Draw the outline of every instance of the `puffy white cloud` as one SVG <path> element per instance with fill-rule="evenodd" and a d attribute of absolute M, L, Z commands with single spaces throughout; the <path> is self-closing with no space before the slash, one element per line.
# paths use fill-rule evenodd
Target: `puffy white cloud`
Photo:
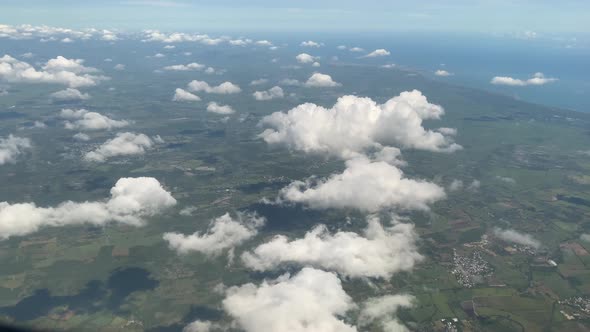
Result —
<path fill-rule="evenodd" d="M 83 65 L 84 60 L 80 59 L 68 59 L 62 56 L 57 56 L 56 58 L 48 60 L 42 69 L 46 71 L 53 72 L 66 71 L 76 73 L 76 74 L 97 72 L 98 70 L 92 67 L 87 67 Z"/>
<path fill-rule="evenodd" d="M 445 135 L 453 136 L 457 135 L 457 130 L 456 128 L 442 127 L 435 130 Z"/>
<path fill-rule="evenodd" d="M 180 254 L 185 254 L 193 251 L 202 253 L 208 256 L 217 256 L 227 249 L 231 249 L 242 244 L 257 234 L 257 229 L 264 224 L 265 220 L 253 214 L 238 214 L 235 220 L 227 213 L 222 216 L 217 218 L 211 222 L 209 229 L 206 233 L 202 234 L 198 231 L 190 235 L 186 235 L 178 233 L 165 233 L 162 238 L 168 242 L 170 248 L 176 251 Z"/>
<path fill-rule="evenodd" d="M 190 42 L 196 42 L 201 43 L 205 45 L 217 45 L 221 43 L 227 39 L 221 38 L 212 38 L 205 34 L 194 34 L 182 33 L 174 32 L 169 34 L 161 32 L 157 30 L 144 30 L 144 39 L 141 41 L 148 42 L 160 42 L 167 43 Z"/>
<path fill-rule="evenodd" d="M 163 69 L 169 71 L 190 71 L 195 70 L 195 71 L 204 69 L 205 65 L 193 62 L 186 65 L 181 64 L 179 65 L 173 65 L 164 67 Z"/>
<path fill-rule="evenodd" d="M 12 236 L 22 236 L 38 231 L 41 227 L 84 224 L 102 225 L 112 221 L 137 226 L 143 225 L 145 217 L 153 216 L 160 213 L 165 209 L 176 204 L 176 200 L 162 186 L 156 179 L 148 177 L 140 177 L 138 178 L 120 178 L 110 191 L 111 197 L 105 201 L 92 201 L 80 202 L 66 201 L 55 207 L 39 207 L 32 203 L 16 203 L 0 202 L 0 238 L 6 239 Z"/>
<path fill-rule="evenodd" d="M 84 40 L 100 36 L 100 32 L 93 29 L 86 29 L 81 31 L 63 28 L 46 26 L 34 26 L 26 24 L 13 26 L 9 25 L 0 24 L 0 38 L 6 38 L 19 40 L 20 39 L 29 39 L 42 37 L 42 41 L 58 40 L 59 38 L 66 37 L 70 39 L 80 39 Z"/>
<path fill-rule="evenodd" d="M 511 77 L 497 76 L 492 78 L 491 83 L 495 85 L 522 86 L 537 85 L 543 85 L 554 82 L 558 80 L 557 78 L 549 78 L 545 77 L 543 73 L 536 73 L 530 78 L 526 80 L 516 79 Z"/>
<path fill-rule="evenodd" d="M 72 109 L 62 109 L 60 113 L 60 117 L 69 120 L 65 122 L 65 128 L 72 130 L 108 130 L 125 127 L 129 125 L 129 122 L 125 120 L 114 120 L 106 116 L 96 112 L 91 112 L 87 110 L 83 109 L 76 110 Z"/>
<path fill-rule="evenodd" d="M 307 41 L 303 41 L 300 45 L 300 46 L 305 47 L 317 47 L 315 48 L 322 46 L 322 44 L 314 41 L 309 40 Z"/>
<path fill-rule="evenodd" d="M 494 228 L 494 235 L 499 238 L 505 241 L 531 247 L 537 249 L 541 246 L 541 243 L 528 234 L 522 233 L 512 229 L 506 229 Z"/>
<path fill-rule="evenodd" d="M 304 86 L 309 87 L 336 87 L 341 86 L 341 84 L 334 81 L 333 80 L 330 75 L 318 73 L 313 73 L 304 84 Z"/>
<path fill-rule="evenodd" d="M 294 263 L 336 272 L 346 277 L 371 277 L 390 278 L 395 272 L 411 270 L 422 257 L 418 252 L 415 243 L 417 237 L 412 224 L 395 223 L 390 227 L 383 227 L 377 217 L 370 217 L 363 235 L 351 232 L 338 232 L 332 235 L 324 225 L 317 226 L 310 231 L 302 238 L 290 241 L 286 236 L 280 235 L 248 252 L 242 254 L 242 260 L 245 265 L 255 270 L 262 271 L 274 269 L 284 264 L 290 265 Z"/>
<path fill-rule="evenodd" d="M 449 185 L 449 191 L 457 191 L 463 188 L 463 181 L 456 179 L 454 179 Z"/>
<path fill-rule="evenodd" d="M 321 66 L 319 62 L 315 62 L 311 65 L 314 67 L 320 67 Z"/>
<path fill-rule="evenodd" d="M 256 100 L 263 101 L 279 98 L 283 98 L 284 97 L 284 93 L 282 88 L 278 86 L 275 86 L 265 91 L 254 91 L 253 96 Z"/>
<path fill-rule="evenodd" d="M 394 316 L 398 309 L 403 307 L 408 308 L 413 306 L 415 299 L 412 295 L 401 294 L 399 295 L 387 295 L 370 299 L 363 303 L 361 311 L 359 315 L 359 326 L 365 326 L 374 322 L 379 322 L 384 332 L 402 332 L 409 331 L 404 325 L 397 320 Z"/>
<path fill-rule="evenodd" d="M 64 38 L 59 42 L 66 43 L 73 43 L 74 41 L 74 40 L 68 37 Z"/>
<path fill-rule="evenodd" d="M 149 137 L 144 134 L 137 134 L 129 132 L 118 133 L 115 138 L 108 140 L 96 149 L 85 154 L 83 158 L 87 161 L 96 162 L 104 162 L 109 158 L 117 156 L 132 155 L 144 154 L 146 149 L 148 149 L 152 147 L 154 143 Z"/>
<path fill-rule="evenodd" d="M 217 104 L 216 102 L 210 102 L 207 106 L 207 111 L 210 112 L 220 114 L 232 114 L 235 112 L 230 106 Z"/>
<path fill-rule="evenodd" d="M 194 80 L 188 84 L 188 90 L 195 92 L 203 91 L 207 93 L 226 94 L 233 94 L 241 92 L 241 88 L 239 86 L 227 81 L 222 83 L 217 86 L 210 86 L 207 82 Z"/>
<path fill-rule="evenodd" d="M 344 291 L 340 281 L 335 274 L 310 268 L 304 268 L 294 276 L 284 275 L 273 281 L 265 281 L 259 286 L 250 283 L 237 287 L 228 288 L 226 297 L 223 301 L 223 306 L 226 312 L 234 319 L 236 324 L 247 332 L 274 332 L 278 331 L 301 332 L 356 332 L 356 328 L 339 319 L 355 306 L 352 300 Z"/>
<path fill-rule="evenodd" d="M 204 321 L 198 320 L 191 323 L 183 328 L 182 332 L 210 332 L 214 326 L 214 324 L 209 321 Z"/>
<path fill-rule="evenodd" d="M 183 89 L 179 88 L 177 88 L 174 95 L 172 99 L 174 101 L 200 101 L 201 99 L 200 97 Z"/>
<path fill-rule="evenodd" d="M 199 209 L 197 207 L 193 206 L 188 206 L 179 211 L 179 214 L 183 216 L 192 216 L 194 212 L 195 212 Z"/>
<path fill-rule="evenodd" d="M 347 46 L 345 45 L 341 45 L 337 46 L 337 49 L 342 50 L 346 50 L 347 48 Z"/>
<path fill-rule="evenodd" d="M 250 39 L 235 39 L 233 40 L 229 40 L 229 44 L 235 46 L 245 46 L 252 43 L 252 40 Z"/>
<path fill-rule="evenodd" d="M 394 68 L 397 66 L 394 64 L 384 64 L 386 65 L 382 65 L 381 68 L 390 69 Z"/>
<path fill-rule="evenodd" d="M 106 30 L 102 30 L 102 35 L 100 38 L 101 40 L 106 41 L 116 41 L 121 39 L 112 31 Z"/>
<path fill-rule="evenodd" d="M 256 41 L 256 45 L 263 46 L 272 46 L 272 42 L 271 42 L 267 40 L 258 40 L 260 41 Z"/>
<path fill-rule="evenodd" d="M 277 112 L 263 118 L 262 124 L 267 127 L 259 136 L 270 144 L 284 145 L 290 149 L 308 153 L 333 155 L 344 158 L 357 156 L 369 150 L 380 150 L 382 146 L 397 145 L 402 147 L 434 151 L 450 152 L 461 148 L 450 137 L 438 132 L 425 129 L 422 125 L 424 119 L 438 119 L 445 113 L 441 106 L 429 103 L 419 90 L 404 92 L 382 104 L 378 104 L 369 98 L 346 96 L 340 97 L 334 106 L 328 109 L 311 103 L 302 104 L 285 113 Z"/>
<path fill-rule="evenodd" d="M 45 128 L 48 126 L 43 122 L 39 121 L 35 121 L 32 127 L 35 128 Z"/>
<path fill-rule="evenodd" d="M 12 83 L 47 83 L 62 84 L 74 88 L 97 85 L 100 81 L 108 79 L 107 77 L 98 75 L 92 75 L 88 73 L 98 71 L 94 68 L 82 66 L 83 60 L 77 59 L 68 59 L 61 56 L 49 60 L 41 69 L 43 70 L 38 70 L 26 62 L 20 61 L 8 55 L 4 55 L 0 60 L 0 79 Z"/>
<path fill-rule="evenodd" d="M 473 180 L 471 184 L 467 187 L 467 189 L 474 192 L 479 190 L 478 189 L 481 187 L 481 182 L 478 180 Z"/>
<path fill-rule="evenodd" d="M 417 180 L 405 178 L 403 172 L 395 166 L 383 161 L 371 162 L 364 156 L 346 161 L 346 168 L 341 174 L 334 174 L 324 179 L 311 178 L 304 181 L 294 181 L 279 192 L 279 201 L 284 202 L 302 203 L 316 209 L 333 208 L 352 208 L 372 212 L 378 211 L 382 209 L 395 208 L 406 210 L 416 209 L 421 210 L 428 210 L 428 205 L 446 197 L 443 189 L 437 185 L 423 180 Z"/>
<path fill-rule="evenodd" d="M 55 92 L 49 95 L 53 98 L 53 99 L 61 101 L 87 100 L 91 96 L 87 93 L 83 93 L 78 90 L 79 89 L 70 88 L 66 88 L 66 89 Z"/>
<path fill-rule="evenodd" d="M 78 133 L 74 135 L 73 134 L 73 138 L 76 140 L 81 141 L 89 141 L 90 139 L 89 135 L 88 135 L 84 133 Z"/>
<path fill-rule="evenodd" d="M 251 85 L 253 86 L 260 85 L 268 83 L 268 79 L 262 78 L 261 79 L 257 79 L 250 82 L 250 86 Z"/>
<path fill-rule="evenodd" d="M 175 49 L 176 46 L 172 45 L 166 45 L 165 44 L 164 49 Z"/>
<path fill-rule="evenodd" d="M 365 57 L 377 57 L 386 56 L 390 55 L 390 52 L 388 50 L 382 49 L 377 49 L 372 52 L 366 55 Z"/>
<path fill-rule="evenodd" d="M 116 64 L 113 68 L 116 70 L 120 71 L 125 70 L 126 66 L 123 64 Z"/>
<path fill-rule="evenodd" d="M 9 163 L 15 163 L 18 156 L 22 154 L 26 150 L 31 148 L 31 141 L 27 138 L 23 138 L 11 135 L 6 138 L 0 138 L 0 166 Z"/>
<path fill-rule="evenodd" d="M 354 52 L 364 52 L 364 49 L 359 47 L 353 47 L 349 49 L 349 51 Z"/>
<path fill-rule="evenodd" d="M 296 58 L 297 62 L 305 64 L 308 63 L 313 63 L 315 60 L 316 62 L 317 57 L 309 55 L 310 54 L 304 53 L 302 53 L 296 56 Z"/>
<path fill-rule="evenodd" d="M 444 70 L 438 69 L 440 70 L 436 70 L 434 74 L 437 76 L 445 77 L 450 76 L 454 75 L 453 74 L 445 70 Z"/>

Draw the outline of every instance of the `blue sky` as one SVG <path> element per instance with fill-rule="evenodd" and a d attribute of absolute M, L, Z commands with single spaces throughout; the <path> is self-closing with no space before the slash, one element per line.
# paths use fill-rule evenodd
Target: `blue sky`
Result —
<path fill-rule="evenodd" d="M 419 1 L 377 0 L 354 1 L 350 0 L 309 0 L 287 1 L 265 0 L 232 1 L 228 0 L 99 0 L 95 1 L 51 0 L 1 0 L 0 5 L 0 24 L 44 24 L 76 28 L 83 27 L 108 27 L 132 30 L 151 28 L 166 30 L 238 31 L 431 31 L 517 34 L 529 31 L 546 34 L 585 34 L 590 32 L 590 0 L 423 0 Z"/>

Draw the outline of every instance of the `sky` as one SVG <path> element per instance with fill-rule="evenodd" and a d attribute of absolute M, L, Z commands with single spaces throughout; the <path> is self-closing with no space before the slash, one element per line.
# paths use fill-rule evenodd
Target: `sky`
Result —
<path fill-rule="evenodd" d="M 423 31 L 502 34 L 526 34 L 531 33 L 554 34 L 587 34 L 590 30 L 590 1 L 584 0 L 427 0 L 416 1 L 384 0 L 309 0 L 287 1 L 265 0 L 234 1 L 226 0 L 106 0 L 98 1 L 62 0 L 1 0 L 0 5 L 0 24 L 40 24 L 76 28 L 89 27 L 137 30 L 149 28 L 169 30 L 230 31 L 315 31 L 338 32 L 356 31 L 360 32 L 383 31 Z"/>

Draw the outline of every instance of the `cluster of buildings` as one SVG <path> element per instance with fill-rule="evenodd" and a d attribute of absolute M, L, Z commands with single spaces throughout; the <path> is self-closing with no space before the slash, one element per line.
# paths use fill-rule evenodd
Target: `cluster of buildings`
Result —
<path fill-rule="evenodd" d="M 482 282 L 484 278 L 491 276 L 493 272 L 493 269 L 487 261 L 483 259 L 480 251 L 475 251 L 469 256 L 465 256 L 459 255 L 455 249 L 453 249 L 453 267 L 451 272 L 456 278 L 459 283 L 464 287 L 469 288 L 473 287 L 477 283 Z"/>
<path fill-rule="evenodd" d="M 575 296 L 564 300 L 560 300 L 558 303 L 561 305 L 565 305 L 571 307 L 577 311 L 568 314 L 567 312 L 561 311 L 568 320 L 576 319 L 580 319 L 587 318 L 590 314 L 590 297 Z"/>

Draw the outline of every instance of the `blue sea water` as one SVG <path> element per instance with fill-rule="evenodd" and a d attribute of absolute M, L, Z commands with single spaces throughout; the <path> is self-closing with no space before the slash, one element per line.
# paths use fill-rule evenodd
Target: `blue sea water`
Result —
<path fill-rule="evenodd" d="M 483 89 L 512 96 L 516 98 L 540 104 L 590 113 L 590 100 L 587 96 L 590 92 L 590 48 L 572 46 L 562 42 L 554 41 L 548 42 L 532 40 L 519 40 L 488 37 L 456 38 L 442 38 L 408 39 L 401 39 L 391 43 L 392 61 L 401 65 L 412 67 L 431 75 L 438 69 L 444 69 L 454 74 L 453 76 L 436 78 L 449 82 Z M 503 86 L 490 84 L 490 80 L 495 76 L 508 76 L 525 80 L 537 72 L 542 72 L 547 77 L 557 78 L 557 81 L 540 86 Z"/>
<path fill-rule="evenodd" d="M 336 45 L 342 44 L 361 47 L 368 51 L 380 48 L 388 49 L 392 54 L 386 57 L 370 59 L 362 59 L 358 58 L 362 53 L 351 55 L 357 57 L 354 61 L 370 63 L 393 63 L 402 68 L 414 70 L 432 78 L 454 84 L 482 89 L 543 105 L 585 112 L 590 112 L 590 64 L 590 44 L 587 38 L 541 38 L 529 40 L 489 35 L 465 35 L 414 33 L 343 35 L 314 35 L 312 39 L 325 42 L 326 46 L 319 49 L 304 50 L 314 54 L 319 53 L 326 57 L 336 55 L 345 62 L 352 52 L 335 50 Z M 495 76 L 508 76 L 519 79 L 526 80 L 541 71 L 546 77 L 557 78 L 557 81 L 540 86 L 503 86 L 490 84 L 491 79 Z M 454 74 L 447 77 L 438 77 L 433 74 L 438 69 L 443 69 Z M 293 42 L 297 39 L 291 35 Z"/>

